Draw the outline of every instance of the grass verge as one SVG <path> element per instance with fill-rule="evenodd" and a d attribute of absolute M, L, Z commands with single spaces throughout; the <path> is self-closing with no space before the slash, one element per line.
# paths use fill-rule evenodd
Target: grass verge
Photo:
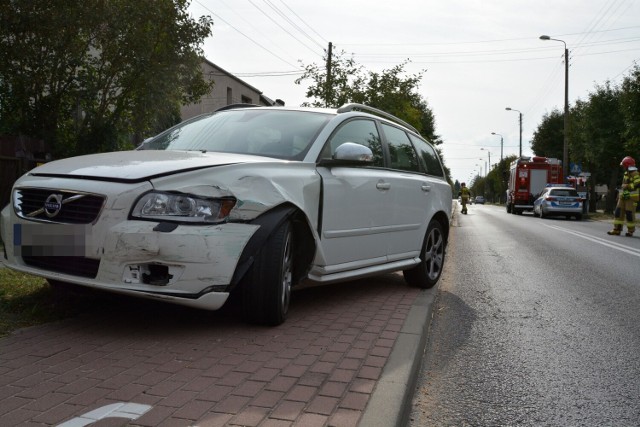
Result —
<path fill-rule="evenodd" d="M 11 270 L 7 268 L 0 267 L 0 337 L 5 336 L 18 329 L 50 322 L 74 316 L 89 309 L 90 301 L 84 296 L 69 294 L 61 295 L 59 291 L 51 288 L 45 279 Z"/>

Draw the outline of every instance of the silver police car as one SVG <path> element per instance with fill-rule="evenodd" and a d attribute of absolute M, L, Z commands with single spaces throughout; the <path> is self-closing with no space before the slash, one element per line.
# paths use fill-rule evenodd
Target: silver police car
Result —
<path fill-rule="evenodd" d="M 533 211 L 534 215 L 543 218 L 549 216 L 564 216 L 568 219 L 573 216 L 578 220 L 582 220 L 583 208 L 583 200 L 577 192 L 575 188 L 568 186 L 557 186 L 552 186 L 546 187 L 535 201 Z"/>

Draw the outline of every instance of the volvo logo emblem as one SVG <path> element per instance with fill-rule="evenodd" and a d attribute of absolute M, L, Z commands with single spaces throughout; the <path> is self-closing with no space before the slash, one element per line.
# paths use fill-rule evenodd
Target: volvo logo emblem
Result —
<path fill-rule="evenodd" d="M 53 193 L 48 196 L 42 207 L 34 211 L 27 213 L 23 213 L 25 218 L 43 219 L 40 215 L 45 215 L 49 218 L 53 218 L 60 214 L 63 205 L 79 200 L 86 196 L 82 194 L 74 194 L 66 193 L 67 197 L 61 193 Z"/>
<path fill-rule="evenodd" d="M 44 204 L 44 211 L 48 218 L 52 218 L 56 216 L 60 211 L 62 207 L 62 203 L 63 195 L 61 194 L 51 194 L 46 200 Z"/>

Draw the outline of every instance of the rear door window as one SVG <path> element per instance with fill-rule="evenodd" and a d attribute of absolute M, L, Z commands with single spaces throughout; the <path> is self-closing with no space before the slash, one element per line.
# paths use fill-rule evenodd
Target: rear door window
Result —
<path fill-rule="evenodd" d="M 383 123 L 382 128 L 388 143 L 390 158 L 390 168 L 416 172 L 421 172 L 417 154 L 411 142 L 407 133 L 403 130 Z"/>
<path fill-rule="evenodd" d="M 409 134 L 410 138 L 417 150 L 423 162 L 427 174 L 440 177 L 444 177 L 444 172 L 435 149 L 427 142 L 413 135 Z"/>

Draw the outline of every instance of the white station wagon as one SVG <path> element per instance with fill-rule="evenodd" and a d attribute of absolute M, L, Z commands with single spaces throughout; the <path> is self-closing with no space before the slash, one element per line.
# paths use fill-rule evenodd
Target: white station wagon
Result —
<path fill-rule="evenodd" d="M 53 285 L 72 284 L 214 310 L 221 307 L 233 291 L 239 293 L 247 321 L 277 326 L 286 319 L 292 288 L 301 282 L 331 283 L 402 270 L 408 284 L 425 288 L 435 286 L 443 269 L 451 209 L 451 189 L 436 151 L 410 126 L 385 112 L 353 103 L 336 110 L 275 107 L 234 106 L 188 120 L 144 142 L 137 150 L 81 156 L 47 163 L 25 174 L 14 184 L 11 203 L 2 211 L 0 231 L 5 247 L 5 264 L 10 268 L 46 278 Z"/>

